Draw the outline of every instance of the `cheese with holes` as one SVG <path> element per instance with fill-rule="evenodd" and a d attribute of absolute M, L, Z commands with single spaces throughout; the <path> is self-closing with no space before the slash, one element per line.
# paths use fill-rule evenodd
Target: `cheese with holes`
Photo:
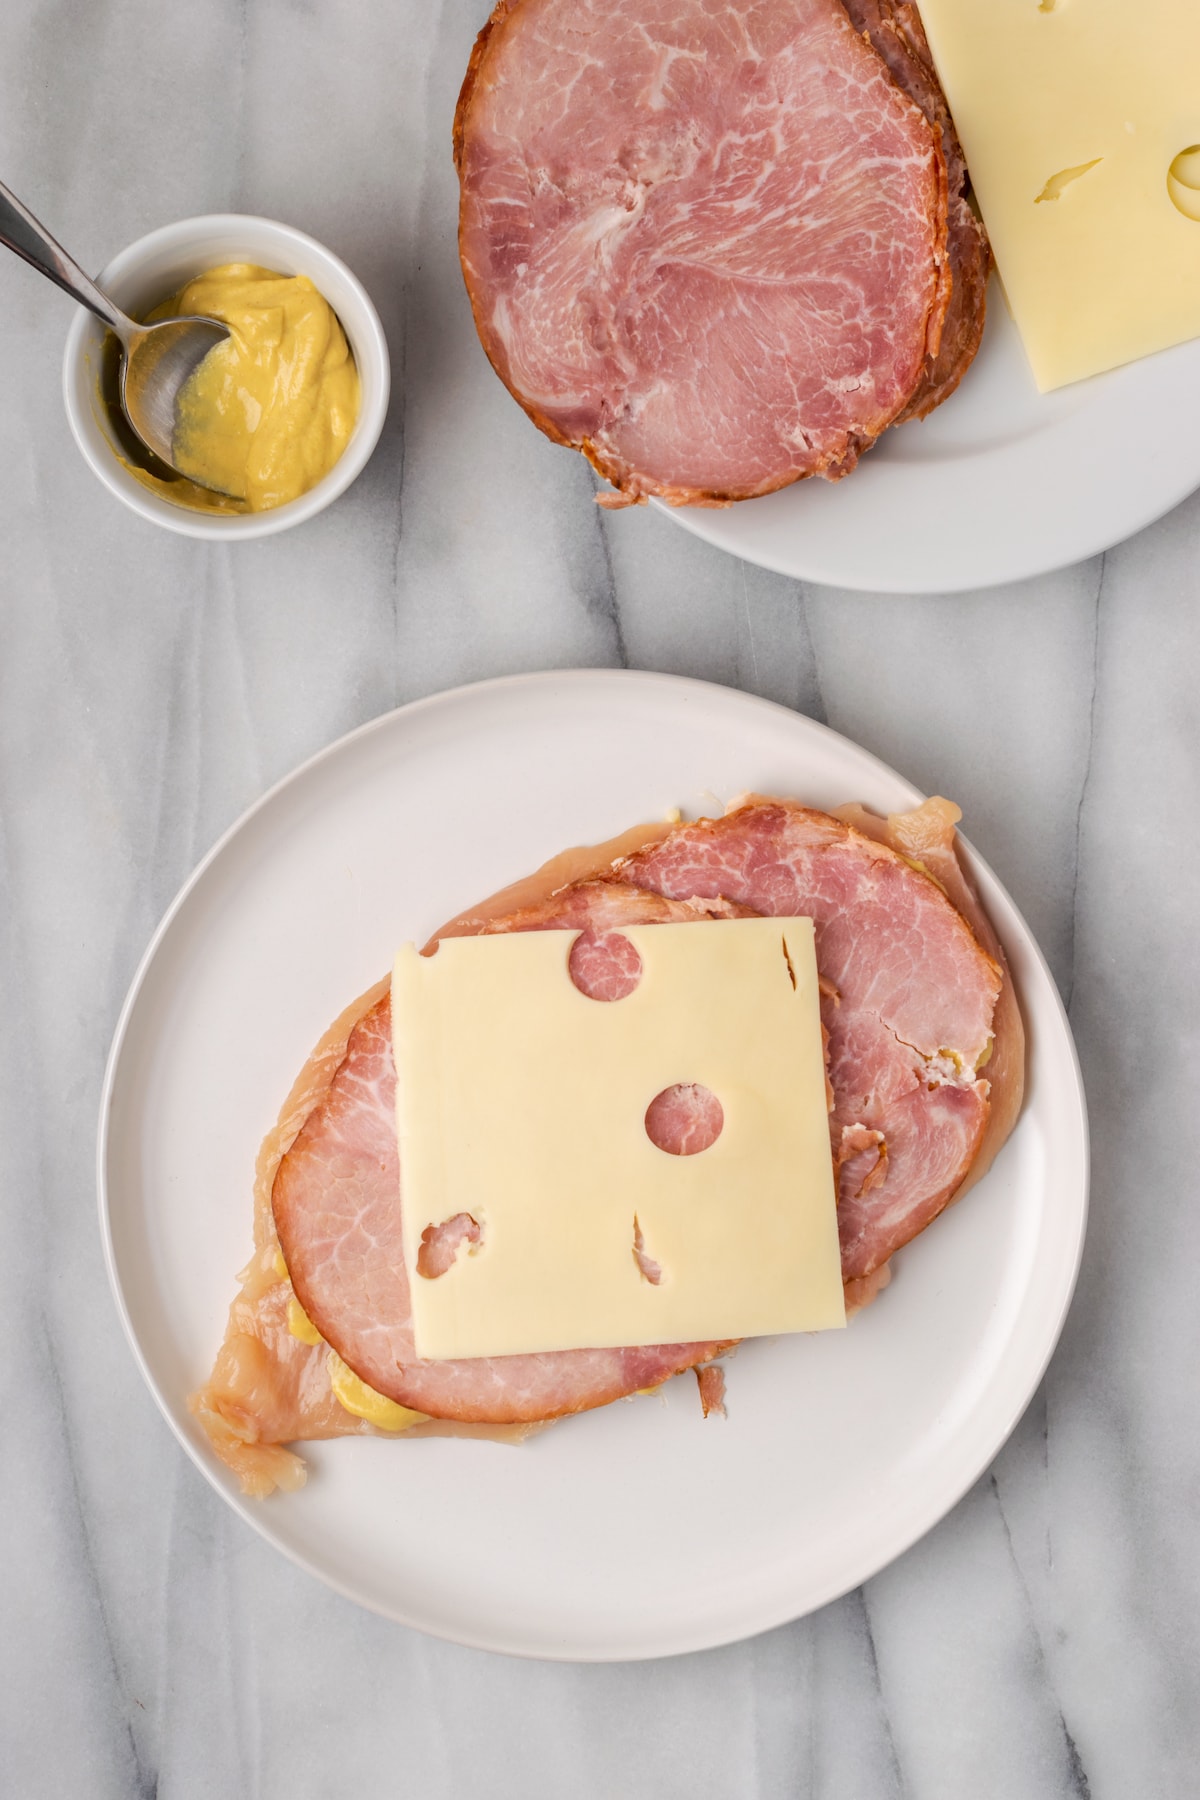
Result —
<path fill-rule="evenodd" d="M 1051 389 L 1200 335 L 1200 166 L 1187 153 L 1200 145 L 1200 4 L 1193 0 L 926 0 L 919 0 L 920 13 L 961 140 L 1008 300 L 1041 390 Z"/>
<path fill-rule="evenodd" d="M 812 921 L 759 918 L 627 928 L 643 968 L 633 991 L 615 1002 L 587 998 L 569 978 L 568 958 L 576 933 L 555 931 L 444 939 L 431 958 L 406 945 L 395 961 L 392 1002 L 404 1236 L 417 1353 L 432 1359 L 735 1338 L 843 1325 L 844 1313 Z M 693 1154 L 667 1154 L 646 1133 L 647 1108 L 667 1088 L 706 1086 L 721 1104 L 724 1125 L 708 1148 Z M 417 1272 L 422 1233 L 463 1213 L 479 1224 L 478 1243 L 463 1239 L 452 1265 L 434 1278 Z"/>

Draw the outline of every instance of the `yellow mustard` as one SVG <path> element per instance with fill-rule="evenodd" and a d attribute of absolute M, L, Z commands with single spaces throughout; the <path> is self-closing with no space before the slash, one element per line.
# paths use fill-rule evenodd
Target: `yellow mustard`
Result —
<path fill-rule="evenodd" d="M 369 1387 L 331 1348 L 326 1360 L 333 1395 L 344 1409 L 381 1430 L 399 1432 L 426 1421 L 428 1416 L 402 1406 Z M 287 1326 L 291 1335 L 307 1345 L 316 1346 L 324 1341 L 294 1294 L 288 1299 Z"/>
<path fill-rule="evenodd" d="M 179 394 L 173 461 L 188 480 L 172 483 L 133 467 L 140 480 L 176 502 L 210 511 L 257 512 L 277 507 L 306 493 L 334 467 L 349 441 L 360 409 L 359 375 L 338 317 L 306 276 L 282 276 L 251 264 L 229 264 L 209 270 L 152 311 L 147 323 L 192 313 L 216 318 L 230 326 L 230 338 L 209 353 Z"/>
<path fill-rule="evenodd" d="M 330 1350 L 327 1360 L 332 1392 L 344 1409 L 385 1431 L 403 1431 L 426 1421 L 427 1416 L 401 1405 L 378 1393 L 359 1378 L 334 1351 Z"/>
<path fill-rule="evenodd" d="M 321 1335 L 304 1310 L 299 1301 L 294 1294 L 289 1297 L 287 1308 L 287 1325 L 290 1334 L 307 1345 L 316 1346 L 323 1341 Z"/>

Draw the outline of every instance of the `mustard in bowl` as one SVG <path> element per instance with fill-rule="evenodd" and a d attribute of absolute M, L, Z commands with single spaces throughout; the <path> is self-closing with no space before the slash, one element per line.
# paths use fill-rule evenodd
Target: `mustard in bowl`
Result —
<path fill-rule="evenodd" d="M 314 515 L 351 484 L 375 448 L 387 409 L 390 379 L 386 343 L 377 314 L 360 283 L 332 252 L 290 227 L 242 215 L 216 215 L 162 228 L 123 252 L 103 273 L 110 292 L 134 316 L 154 320 L 200 308 L 229 324 L 232 336 L 202 363 L 183 392 L 174 455 L 194 479 L 182 478 L 143 449 L 115 407 L 116 350 L 100 323 L 82 311 L 71 327 L 63 369 L 68 420 L 87 461 L 107 487 L 141 515 L 185 535 L 232 538 L 267 535 Z M 200 484 L 213 480 L 224 494 Z"/>

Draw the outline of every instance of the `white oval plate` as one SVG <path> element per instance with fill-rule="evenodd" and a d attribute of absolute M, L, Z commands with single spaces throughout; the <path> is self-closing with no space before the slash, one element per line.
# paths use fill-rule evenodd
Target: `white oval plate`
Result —
<path fill-rule="evenodd" d="M 1031 1040 L 1028 1097 L 1016 1131 L 987 1179 L 898 1258 L 893 1286 L 844 1333 L 749 1342 L 729 1365 L 727 1421 L 703 1419 L 690 1373 L 664 1392 L 560 1423 L 518 1449 L 479 1442 L 350 1440 L 311 1447 L 306 1489 L 247 1503 L 186 1410 L 186 1396 L 207 1377 L 250 1240 L 252 1167 L 258 1145 L 311 1046 L 339 1010 L 387 969 L 396 948 L 570 844 L 601 840 L 673 806 L 707 812 L 747 787 L 799 797 L 824 808 L 854 797 L 885 813 L 915 804 L 917 791 L 867 753 L 809 719 L 732 690 L 660 675 L 587 671 L 501 679 L 417 702 L 364 727 L 326 750 L 269 793 L 213 849 L 174 902 L 143 959 L 118 1024 L 104 1088 L 99 1147 L 100 1216 L 117 1304 L 143 1374 L 177 1436 L 217 1491 L 269 1542 L 342 1593 L 394 1619 L 467 1644 L 541 1657 L 609 1660 L 682 1652 L 733 1640 L 803 1614 L 866 1579 L 934 1525 L 987 1465 L 1030 1400 L 1059 1334 L 1075 1280 L 1086 1214 L 1087 1146 L 1083 1095 L 1069 1029 L 1048 970 L 1022 919 L 985 864 L 971 862 L 1019 985 Z"/>
<path fill-rule="evenodd" d="M 849 477 L 833 485 L 817 478 L 725 509 L 662 508 L 684 528 L 737 556 L 793 577 L 853 589 L 902 593 L 937 593 L 979 588 L 1041 574 L 1102 552 L 1162 516 L 1200 485 L 1200 434 L 1179 431 L 1179 420 L 1200 410 L 1200 339 L 1049 394 L 1039 394 L 996 278 L 988 294 L 988 322 L 979 354 L 956 393 L 925 420 L 889 430 Z"/>

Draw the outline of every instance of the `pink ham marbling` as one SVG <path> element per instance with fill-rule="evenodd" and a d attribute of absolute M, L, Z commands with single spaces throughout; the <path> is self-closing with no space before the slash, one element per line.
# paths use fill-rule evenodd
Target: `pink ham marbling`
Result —
<path fill-rule="evenodd" d="M 808 475 L 840 476 L 913 399 L 937 355 L 952 285 L 947 254 L 947 176 L 939 129 L 893 79 L 868 37 L 855 31 L 840 0 L 501 0 L 477 43 L 459 101 L 453 140 L 461 185 L 460 256 L 479 334 L 493 366 L 534 421 L 555 440 L 580 448 L 617 489 L 612 505 L 658 495 L 674 504 L 712 503 L 766 493 Z"/>
<path fill-rule="evenodd" d="M 844 1279 L 849 1283 L 871 1275 L 936 1216 L 964 1181 L 982 1145 L 989 1118 L 989 1083 L 976 1072 L 990 1050 L 1003 973 L 938 883 L 892 849 L 829 815 L 777 800 L 751 800 L 719 819 L 699 820 L 616 865 L 617 880 L 677 899 L 723 897 L 763 914 L 813 917 L 834 1104 L 831 1116 L 832 1149 L 839 1176 L 839 1225 Z"/>
<path fill-rule="evenodd" d="M 855 28 L 867 36 L 899 88 L 916 103 L 939 132 L 947 169 L 947 252 L 952 292 L 937 348 L 927 356 L 925 375 L 897 421 L 924 417 L 954 391 L 979 348 L 986 318 L 986 293 L 991 264 L 991 252 L 985 228 L 968 201 L 969 178 L 958 136 L 936 73 L 917 7 L 909 0 L 841 0 Z"/>

